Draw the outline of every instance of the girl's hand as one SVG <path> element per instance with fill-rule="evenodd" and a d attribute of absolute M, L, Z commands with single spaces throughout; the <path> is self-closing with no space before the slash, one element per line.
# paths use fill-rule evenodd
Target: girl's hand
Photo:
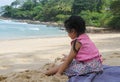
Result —
<path fill-rule="evenodd" d="M 67 59 L 67 55 L 63 54 L 61 55 L 65 56 L 61 59 L 61 61 L 65 61 Z"/>
<path fill-rule="evenodd" d="M 60 77 L 61 75 L 62 74 L 56 73 L 55 76 Z"/>

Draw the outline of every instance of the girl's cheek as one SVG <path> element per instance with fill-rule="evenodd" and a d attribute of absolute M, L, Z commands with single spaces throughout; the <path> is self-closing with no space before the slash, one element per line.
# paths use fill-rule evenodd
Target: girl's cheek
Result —
<path fill-rule="evenodd" d="M 70 33 L 68 33 L 69 38 L 70 37 Z"/>

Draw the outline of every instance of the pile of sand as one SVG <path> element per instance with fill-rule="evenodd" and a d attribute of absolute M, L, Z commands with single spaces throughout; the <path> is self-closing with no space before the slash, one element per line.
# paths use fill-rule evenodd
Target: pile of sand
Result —
<path fill-rule="evenodd" d="M 32 71 L 29 70 L 25 70 L 27 71 L 16 73 L 12 73 L 8 75 L 3 75 L 5 76 L 1 75 L 0 78 L 0 82 L 67 82 L 67 76 L 64 76 L 64 75 L 60 77 L 54 76 L 47 76 L 42 73 L 41 72 L 36 70 L 30 70 Z"/>
<path fill-rule="evenodd" d="M 47 63 L 41 68 L 37 70 L 26 70 L 22 72 L 16 72 L 4 75 L 1 75 L 0 78 L 0 82 L 67 82 L 68 79 L 67 76 L 63 75 L 59 77 L 54 75 L 55 76 L 48 76 L 41 72 L 47 70 L 52 67 L 53 67 L 57 64 L 61 62 L 57 62 L 61 59 L 60 58 L 56 58 L 54 62 L 52 63 Z"/>

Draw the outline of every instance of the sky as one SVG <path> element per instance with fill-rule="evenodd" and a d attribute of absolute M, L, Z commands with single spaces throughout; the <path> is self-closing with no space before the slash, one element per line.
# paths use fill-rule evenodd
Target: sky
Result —
<path fill-rule="evenodd" d="M 16 0 L 14 0 L 0 0 L 0 6 L 8 5 L 12 4 L 10 3 Z"/>

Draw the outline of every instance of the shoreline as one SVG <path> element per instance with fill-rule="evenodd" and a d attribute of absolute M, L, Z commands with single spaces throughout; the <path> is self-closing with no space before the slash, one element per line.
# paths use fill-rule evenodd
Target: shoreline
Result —
<path fill-rule="evenodd" d="M 43 22 L 34 20 L 22 19 L 18 19 L 8 18 L 0 16 L 0 19 L 7 20 L 12 20 L 16 22 L 19 22 L 31 24 L 41 24 L 49 26 L 60 27 L 64 26 L 61 24 L 59 24 L 55 22 Z"/>
<path fill-rule="evenodd" d="M 25 40 L 29 39 L 27 40 L 32 39 L 38 39 L 51 38 L 55 38 L 66 37 L 66 35 L 61 36 L 63 35 L 59 36 L 45 36 L 35 37 L 31 37 L 27 38 L 29 37 L 23 38 L 18 38 L 6 39 L 0 39 L 0 41 L 5 41 L 18 40 Z"/>
<path fill-rule="evenodd" d="M 32 20 L 18 19 L 7 18 L 0 16 L 0 19 L 7 20 L 12 20 L 16 22 L 18 22 L 30 24 L 41 24 L 49 26 L 58 27 L 61 29 L 59 30 L 64 30 L 63 25 L 64 24 L 60 24 L 55 22 L 44 22 Z M 98 27 L 90 26 L 86 26 L 86 32 L 89 33 L 107 33 L 116 32 L 120 32 L 120 31 L 113 30 L 108 28 Z"/>
<path fill-rule="evenodd" d="M 49 39 L 54 38 L 58 39 L 56 38 L 64 38 L 68 36 L 58 36 L 60 37 L 56 36 L 51 36 L 53 37 L 38 37 L 28 38 L 24 38 L 12 39 L 0 39 L 0 42 L 9 41 L 14 41 L 25 40 L 29 40 L 40 39 L 44 39 L 48 38 Z"/>
<path fill-rule="evenodd" d="M 68 36 L 66 35 L 62 35 L 60 36 L 46 36 L 34 37 L 21 38 L 17 38 L 7 39 L 0 39 L 0 41 L 6 41 L 19 40 L 31 40 L 34 39 L 32 40 L 37 39 L 44 39 L 49 38 L 47 39 L 56 38 L 64 38 Z M 106 34 L 106 35 L 111 33 L 108 32 L 106 33 L 101 33 L 103 34 L 99 33 L 88 33 L 86 34 L 91 34 L 89 35 L 94 34 L 98 35 L 101 34 L 101 35 L 104 34 L 102 35 Z M 119 32 L 117 33 L 113 32 L 112 34 L 120 34 Z"/>

